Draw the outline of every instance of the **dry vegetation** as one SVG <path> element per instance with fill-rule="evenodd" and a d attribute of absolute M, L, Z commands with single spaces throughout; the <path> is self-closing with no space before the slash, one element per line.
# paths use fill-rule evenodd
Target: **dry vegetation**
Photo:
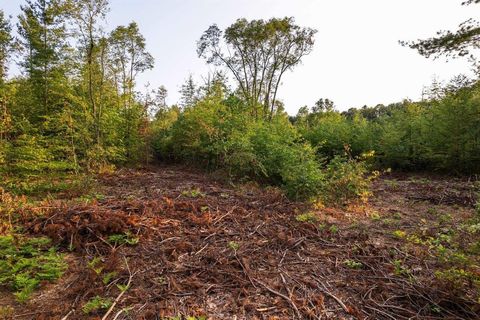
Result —
<path fill-rule="evenodd" d="M 374 183 L 374 195 L 368 206 L 349 213 L 342 209 L 323 208 L 314 210 L 306 204 L 289 201 L 276 189 L 261 189 L 252 184 L 234 188 L 205 175 L 182 168 L 170 166 L 145 170 L 125 170 L 101 177 L 88 197 L 32 203 L 10 200 L 10 206 L 18 206 L 10 217 L 14 228 L 29 237 L 50 237 L 69 267 L 58 280 L 41 282 L 27 302 L 19 303 L 8 286 L 0 287 L 0 318 L 33 319 L 159 319 L 244 319 L 477 319 L 479 315 L 478 223 L 475 217 L 475 195 L 473 183 L 469 180 L 415 175 L 386 175 Z M 4 194 L 2 207 L 4 212 L 9 198 Z"/>

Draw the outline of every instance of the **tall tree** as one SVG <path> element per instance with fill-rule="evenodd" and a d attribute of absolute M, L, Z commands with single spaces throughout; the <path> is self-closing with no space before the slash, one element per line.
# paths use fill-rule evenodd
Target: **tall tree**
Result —
<path fill-rule="evenodd" d="M 7 17 L 5 17 L 4 13 L 0 8 L 0 141 L 6 138 L 9 125 L 10 125 L 10 117 L 7 108 L 7 101 L 5 85 L 7 72 L 8 62 L 11 53 L 13 48 L 13 40 L 11 23 Z"/>
<path fill-rule="evenodd" d="M 184 84 L 183 83 L 179 92 L 180 94 L 180 106 L 184 109 L 190 107 L 192 107 L 198 99 L 198 90 L 197 86 L 194 81 L 192 75 L 190 75 L 187 79 Z"/>
<path fill-rule="evenodd" d="M 14 39 L 12 35 L 12 27 L 9 19 L 5 16 L 4 12 L 0 8 L 0 87 L 5 81 L 7 72 L 8 60 L 12 52 L 13 46 L 13 41 Z"/>
<path fill-rule="evenodd" d="M 34 106 L 38 105 L 43 107 L 39 115 L 41 117 L 47 115 L 54 106 L 58 106 L 62 104 L 58 99 L 62 92 L 57 89 L 67 83 L 65 76 L 64 62 L 69 52 L 68 48 L 66 23 L 67 15 L 67 9 L 64 2 L 60 0 L 27 0 L 25 5 L 20 7 L 22 12 L 19 18 L 18 31 L 21 37 L 20 43 L 23 47 L 25 54 L 24 60 L 21 64 L 26 70 L 28 74 L 34 97 Z"/>
<path fill-rule="evenodd" d="M 119 26 L 110 34 L 109 41 L 110 46 L 109 53 L 110 65 L 113 76 L 115 80 L 120 100 L 123 106 L 125 127 L 124 130 L 124 138 L 126 145 L 127 153 L 127 157 L 130 157 L 135 144 L 135 128 L 138 123 L 139 117 L 145 114 L 143 106 L 141 111 L 136 110 L 135 99 L 135 83 L 137 75 L 140 73 L 153 68 L 154 64 L 154 60 L 152 56 L 146 49 L 145 39 L 140 32 L 137 24 L 134 21 L 127 26 Z"/>
<path fill-rule="evenodd" d="M 399 41 L 402 45 L 407 46 L 418 51 L 422 55 L 428 58 L 432 56 L 436 58 L 441 56 L 452 57 L 451 58 L 468 56 L 476 65 L 477 61 L 476 52 L 480 47 L 480 22 L 472 18 L 460 24 L 457 31 L 441 31 L 437 32 L 437 36 L 428 39 L 411 42 L 405 41 Z M 472 5 L 480 3 L 480 0 L 466 0 L 461 4 L 465 6 Z"/>
<path fill-rule="evenodd" d="M 101 67 L 102 42 L 101 44 L 102 32 L 100 23 L 105 20 L 109 7 L 109 0 L 76 0 L 71 3 L 71 10 L 72 16 L 76 22 L 77 30 L 80 37 L 81 51 L 81 56 L 85 64 L 84 72 L 83 73 L 87 83 L 87 89 L 91 115 L 93 122 L 96 143 L 100 144 L 100 119 L 102 111 L 102 101 L 98 101 L 102 96 L 99 97 L 98 94 L 104 82 L 104 74 Z"/>
<path fill-rule="evenodd" d="M 247 103 L 257 117 L 262 116 L 269 119 L 273 116 L 278 92 L 282 77 L 287 70 L 291 70 L 301 62 L 302 57 L 309 54 L 313 50 L 315 29 L 303 28 L 295 24 L 293 18 L 287 18 L 279 19 L 273 18 L 267 21 L 239 19 L 223 32 L 217 25 L 213 25 L 206 30 L 197 44 L 197 54 L 206 60 L 208 64 L 221 65 L 229 69 L 238 83 L 240 92 Z M 258 106 L 262 106 L 259 113 Z"/>
<path fill-rule="evenodd" d="M 320 98 L 317 102 L 316 102 L 314 107 L 312 108 L 312 112 L 315 113 L 327 112 L 331 112 L 335 110 L 335 106 L 334 102 L 327 98 L 327 99 Z"/>

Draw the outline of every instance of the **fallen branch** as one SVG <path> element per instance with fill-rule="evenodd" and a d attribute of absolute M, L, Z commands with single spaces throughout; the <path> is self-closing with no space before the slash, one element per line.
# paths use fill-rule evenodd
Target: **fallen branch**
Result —
<path fill-rule="evenodd" d="M 127 260 L 124 255 L 125 264 L 129 273 L 129 277 L 125 290 L 121 290 L 121 292 L 120 293 L 112 304 L 111 306 L 102 318 L 102 320 L 106 320 L 115 307 L 119 302 L 125 293 L 129 288 L 131 284 L 134 274 L 132 274 L 128 264 Z"/>
<path fill-rule="evenodd" d="M 298 319 L 302 319 L 301 313 L 300 312 L 295 304 L 290 298 L 283 294 L 270 288 L 260 281 L 256 279 L 252 279 L 256 282 L 262 286 L 270 292 L 278 296 L 283 298 L 283 299 L 287 300 L 294 310 L 298 318 Z"/>
<path fill-rule="evenodd" d="M 349 314 L 351 313 L 351 310 L 344 304 L 342 300 L 331 293 L 324 284 L 317 280 L 317 282 L 324 288 L 322 289 L 319 285 L 319 289 L 326 294 L 332 298 L 341 306 L 343 310 Z"/>

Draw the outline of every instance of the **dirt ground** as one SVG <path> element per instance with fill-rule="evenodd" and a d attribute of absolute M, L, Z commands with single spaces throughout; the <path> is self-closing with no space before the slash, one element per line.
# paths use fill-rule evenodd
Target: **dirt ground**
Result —
<path fill-rule="evenodd" d="M 25 221 L 26 229 L 33 235 L 46 235 L 52 238 L 65 254 L 70 268 L 57 283 L 44 285 L 26 305 L 15 303 L 11 293 L 0 291 L 0 305 L 11 305 L 15 319 L 102 319 L 107 312 L 107 308 L 86 316 L 81 307 L 94 296 L 107 297 L 116 302 L 107 319 L 169 319 L 175 316 L 220 319 L 480 319 L 480 307 L 475 288 L 466 284 L 456 287 L 438 279 L 435 274 L 439 263 L 428 247 L 412 244 L 402 238 L 402 234 L 434 235 L 446 228 L 452 228 L 474 215 L 475 194 L 470 180 L 416 175 L 387 175 L 374 182 L 373 195 L 367 208 L 351 213 L 339 209 L 321 208 L 314 210 L 305 204 L 291 202 L 274 189 L 260 189 L 253 185 L 233 186 L 219 182 L 204 174 L 180 167 L 161 167 L 147 170 L 125 170 L 100 178 L 99 200 L 84 204 L 59 204 L 48 216 Z M 113 244 L 107 240 L 110 235 L 127 233 L 139 242 Z M 112 282 L 104 282 L 107 273 L 114 274 Z M 101 271 L 90 264 L 96 257 Z M 116 284 L 129 285 L 125 292 Z"/>

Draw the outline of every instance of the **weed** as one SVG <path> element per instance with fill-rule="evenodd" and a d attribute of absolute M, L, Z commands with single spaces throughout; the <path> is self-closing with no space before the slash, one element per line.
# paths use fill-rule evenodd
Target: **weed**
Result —
<path fill-rule="evenodd" d="M 297 215 L 296 218 L 297 221 L 300 222 L 314 223 L 317 222 L 318 218 L 314 213 L 308 212 L 309 213 L 305 213 Z"/>
<path fill-rule="evenodd" d="M 396 220 L 401 220 L 402 218 L 402 216 L 400 212 L 396 212 L 393 214 L 393 218 Z"/>
<path fill-rule="evenodd" d="M 336 225 L 331 225 L 329 229 L 329 231 L 333 234 L 334 234 L 338 233 L 339 229 Z"/>
<path fill-rule="evenodd" d="M 452 219 L 453 219 L 451 214 L 447 213 L 442 215 L 441 215 L 439 219 L 439 223 L 442 224 L 446 224 L 452 221 Z"/>
<path fill-rule="evenodd" d="M 394 273 L 399 276 L 405 276 L 410 277 L 411 275 L 411 273 L 409 269 L 403 265 L 402 261 L 397 259 L 398 260 L 394 260 L 392 263 L 394 267 Z"/>
<path fill-rule="evenodd" d="M 102 259 L 99 257 L 94 257 L 92 260 L 87 263 L 87 266 L 92 270 L 98 275 L 102 273 L 103 269 L 104 269 Z"/>
<path fill-rule="evenodd" d="M 448 282 L 457 288 L 460 288 L 464 286 L 469 283 L 472 283 L 479 287 L 480 283 L 480 277 L 476 274 L 472 272 L 468 271 L 463 268 L 453 267 L 445 270 L 435 271 L 435 275 L 437 278 Z"/>
<path fill-rule="evenodd" d="M 401 239 L 406 238 L 407 234 L 405 231 L 400 230 L 396 230 L 393 232 L 393 236 L 395 236 L 397 238 Z"/>
<path fill-rule="evenodd" d="M 350 259 L 347 259 L 343 262 L 348 268 L 353 269 L 361 269 L 363 266 L 364 265 L 360 262 L 355 261 Z"/>
<path fill-rule="evenodd" d="M 198 188 L 193 188 L 195 189 L 187 190 L 182 191 L 182 195 L 187 197 L 194 198 L 203 197 L 206 195 Z"/>
<path fill-rule="evenodd" d="M 82 310 L 85 314 L 90 314 L 98 311 L 101 310 L 109 308 L 112 304 L 112 300 L 108 298 L 103 298 L 99 296 L 90 299 L 87 303 L 83 305 Z"/>
<path fill-rule="evenodd" d="M 0 306 L 0 319 L 5 320 L 9 319 L 13 319 L 14 314 L 14 310 L 12 307 L 8 306 Z"/>
<path fill-rule="evenodd" d="M 0 285 L 9 285 L 13 288 L 15 296 L 19 302 L 26 302 L 34 291 L 42 281 L 54 281 L 62 276 L 67 267 L 61 255 L 57 254 L 55 248 L 50 246 L 50 239 L 46 238 L 28 238 L 9 236 L 0 236 Z"/>
<path fill-rule="evenodd" d="M 236 252 L 239 248 L 240 246 L 237 242 L 233 241 L 231 241 L 228 243 L 228 247 L 234 251 Z"/>
<path fill-rule="evenodd" d="M 128 285 L 118 284 L 116 285 L 118 289 L 122 292 L 126 292 L 129 288 L 129 286 Z"/>
<path fill-rule="evenodd" d="M 379 213 L 375 211 L 376 212 L 372 212 L 370 215 L 370 218 L 374 221 L 378 221 L 382 218 L 381 217 Z"/>
<path fill-rule="evenodd" d="M 130 245 L 134 245 L 138 244 L 139 240 L 139 238 L 138 237 L 134 237 L 130 232 L 125 232 L 124 234 L 120 234 L 110 235 L 108 238 L 108 242 L 116 246 L 118 245 L 122 245 L 126 244 Z"/>
<path fill-rule="evenodd" d="M 109 272 L 104 275 L 102 279 L 102 283 L 105 285 L 107 285 L 116 277 L 118 273 L 116 272 Z"/>

